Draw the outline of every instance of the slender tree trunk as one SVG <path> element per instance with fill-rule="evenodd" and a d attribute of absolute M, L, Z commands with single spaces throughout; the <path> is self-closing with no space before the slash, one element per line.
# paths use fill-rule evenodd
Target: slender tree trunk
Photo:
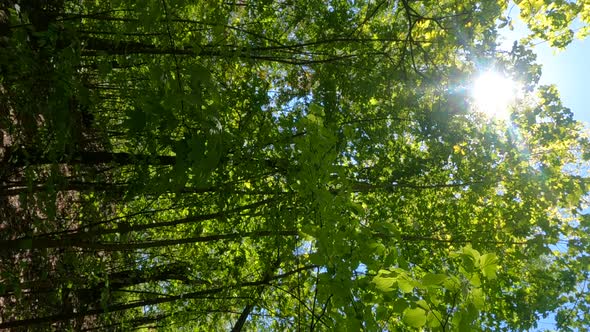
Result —
<path fill-rule="evenodd" d="M 18 149 L 14 151 L 7 151 L 5 161 L 9 161 L 9 164 L 15 167 L 22 167 L 28 165 L 40 165 L 56 163 L 81 164 L 92 165 L 114 163 L 121 165 L 128 165 L 140 163 L 146 163 L 152 165 L 175 165 L 177 158 L 174 156 L 157 156 L 122 153 L 118 153 L 102 151 L 78 151 L 71 154 L 62 156 L 56 159 L 50 158 L 41 151 L 33 149 Z"/>
<path fill-rule="evenodd" d="M 241 313 L 238 319 L 234 325 L 231 331 L 234 332 L 239 332 L 242 330 L 245 323 L 251 312 L 255 308 L 255 303 L 254 298 L 248 302 L 246 306 Z M 267 272 L 263 280 L 267 282 L 273 278 L 274 271 L 278 266 L 280 264 L 276 264 L 273 268 Z M 256 301 L 261 296 L 264 290 L 264 286 L 260 286 L 257 292 L 257 296 Z"/>
<path fill-rule="evenodd" d="M 157 55 L 177 55 L 198 56 L 221 57 L 235 57 L 247 59 L 255 59 L 261 61 L 275 62 L 296 65 L 308 65 L 322 63 L 338 62 L 347 59 L 356 57 L 355 54 L 326 57 L 325 59 L 308 59 L 304 57 L 298 58 L 297 55 L 281 57 L 275 55 L 272 51 L 276 51 L 277 47 L 261 48 L 256 49 L 250 48 L 236 47 L 224 49 L 214 49 L 208 45 L 196 50 L 191 46 L 186 46 L 183 48 L 173 48 L 131 41 L 121 41 L 116 43 L 112 40 L 89 37 L 85 39 L 85 49 L 80 53 L 84 56 L 96 56 L 99 52 L 111 55 L 146 54 Z M 301 55 L 305 54 L 304 49 L 302 49 Z"/>
<path fill-rule="evenodd" d="M 25 184 L 21 185 L 3 186 L 0 190 L 0 196 L 11 196 L 28 193 L 45 192 L 49 190 L 59 191 L 96 192 L 107 192 L 111 195 L 120 195 L 130 190 L 131 186 L 127 183 L 90 182 L 71 180 L 64 183 L 57 183 L 50 186 L 42 183 L 33 183 L 32 187 L 25 186 Z M 183 187 L 173 191 L 180 193 L 192 194 L 209 193 L 218 191 L 219 189 L 211 187 L 200 188 L 194 187 Z M 147 185 L 141 189 L 141 194 L 157 194 L 172 191 L 161 188 L 157 188 Z"/>
<path fill-rule="evenodd" d="M 115 233 L 122 234 L 133 232 L 142 231 L 163 227 L 177 226 L 183 224 L 192 223 L 220 218 L 234 213 L 256 208 L 275 200 L 273 199 L 268 199 L 239 207 L 225 211 L 221 211 L 216 213 L 193 216 L 181 219 L 170 221 L 136 225 L 124 226 L 120 224 L 118 228 L 96 230 L 87 233 L 83 232 L 68 235 L 68 237 L 75 238 L 82 238 L 90 236 L 98 236 Z"/>
<path fill-rule="evenodd" d="M 240 332 L 242 329 L 250 313 L 254 307 L 254 302 L 249 302 L 241 313 L 240 316 L 234 325 L 231 331 L 234 332 Z"/>
<path fill-rule="evenodd" d="M 136 269 L 126 270 L 112 273 L 105 276 L 104 279 L 108 281 L 108 288 L 112 290 L 117 290 L 139 284 L 157 281 L 172 280 L 177 280 L 185 282 L 191 282 L 187 276 L 187 265 L 175 263 L 159 265 L 152 268 Z M 4 290 L 0 293 L 0 297 L 7 296 L 14 294 L 16 288 L 24 291 L 31 290 L 36 294 L 46 293 L 56 291 L 59 285 L 69 282 L 80 285 L 84 285 L 89 284 L 89 281 L 83 278 L 79 278 L 70 276 L 66 279 L 61 279 L 41 280 L 22 283 L 17 287 L 9 283 Z M 73 291 L 81 295 L 88 294 L 99 294 L 102 289 L 106 287 L 106 282 L 101 282 L 91 288 L 74 289 Z"/>
<path fill-rule="evenodd" d="M 83 239 L 76 238 L 60 239 L 26 238 L 0 241 L 0 251 L 6 251 L 28 249 L 61 248 L 69 248 L 73 247 L 106 251 L 124 251 L 144 249 L 196 243 L 211 242 L 223 240 L 235 240 L 250 237 L 295 236 L 299 235 L 298 231 L 253 231 L 255 232 L 235 233 L 211 235 L 178 239 L 159 240 L 147 242 L 118 243 L 110 242 L 95 242 Z"/>
<path fill-rule="evenodd" d="M 227 290 L 236 289 L 247 287 L 259 286 L 268 284 L 272 281 L 281 279 L 296 273 L 314 268 L 316 267 L 311 265 L 299 268 L 274 277 L 269 280 L 262 280 L 242 283 L 235 286 L 228 286 L 220 287 L 194 292 L 178 295 L 144 300 L 131 303 L 126 303 L 110 305 L 100 309 L 92 309 L 80 312 L 71 312 L 43 317 L 25 319 L 0 323 L 0 330 L 21 327 L 55 323 L 62 321 L 83 317 L 121 311 L 153 305 L 174 302 L 178 300 L 198 299 L 208 295 L 217 294 Z"/>

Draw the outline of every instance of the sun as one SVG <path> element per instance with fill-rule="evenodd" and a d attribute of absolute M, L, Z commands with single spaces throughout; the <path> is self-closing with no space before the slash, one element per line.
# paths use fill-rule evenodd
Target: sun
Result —
<path fill-rule="evenodd" d="M 516 82 L 494 71 L 486 71 L 477 77 L 472 86 L 472 96 L 477 110 L 491 117 L 506 120 L 509 116 L 509 107 L 516 99 L 518 90 Z"/>

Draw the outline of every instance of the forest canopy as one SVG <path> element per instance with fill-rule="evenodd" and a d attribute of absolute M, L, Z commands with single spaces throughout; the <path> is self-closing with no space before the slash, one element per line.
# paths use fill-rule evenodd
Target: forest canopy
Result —
<path fill-rule="evenodd" d="M 539 39 L 559 49 L 589 33 L 590 7 L 585 1 L 404 0 L 206 1 L 159 0 L 125 1 L 7 0 L 0 4 L 0 265 L 0 329 L 16 331 L 178 331 L 291 331 L 424 331 L 529 330 L 550 315 L 560 331 L 589 327 L 590 215 L 586 215 L 590 150 L 589 132 L 561 102 L 555 86 L 538 85 L 542 69 L 531 47 Z M 499 43 L 499 29 L 512 25 L 508 6 L 517 6 L 532 35 L 503 50 Z M 487 72 L 514 94 L 500 106 L 491 105 L 498 97 L 478 98 L 473 86 Z M 586 24 L 574 33 L 572 23 Z M 483 85 L 483 94 L 497 87 Z"/>

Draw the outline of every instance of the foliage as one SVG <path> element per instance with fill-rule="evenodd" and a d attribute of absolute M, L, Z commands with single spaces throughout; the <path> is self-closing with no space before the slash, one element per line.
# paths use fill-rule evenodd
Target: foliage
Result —
<path fill-rule="evenodd" d="M 46 3 L 11 1 L 1 8 L 0 49 L 3 145 L 2 203 L 8 217 L 2 225 L 0 291 L 1 328 L 129 330 L 147 328 L 162 330 L 337 330 L 525 330 L 535 328 L 539 319 L 555 312 L 558 327 L 565 330 L 588 325 L 588 217 L 583 214 L 588 179 L 570 169 L 590 157 L 588 137 L 552 86 L 537 86 L 540 68 L 526 44 L 515 44 L 511 50 L 498 50 L 496 25 L 507 8 L 504 1 L 252 1 L 248 2 L 140 0 L 136 1 L 50 1 Z M 498 121 L 477 112 L 468 93 L 468 82 L 485 68 L 493 68 L 525 83 L 524 96 L 513 106 L 510 121 Z M 572 38 L 564 32 L 575 17 L 587 23 L 588 7 L 580 2 L 516 1 L 535 35 L 563 48 Z"/>

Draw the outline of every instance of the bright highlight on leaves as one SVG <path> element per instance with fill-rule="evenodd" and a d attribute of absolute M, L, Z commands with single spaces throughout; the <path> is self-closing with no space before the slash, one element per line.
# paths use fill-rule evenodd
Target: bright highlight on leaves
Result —
<path fill-rule="evenodd" d="M 412 327 L 416 327 L 417 328 L 425 325 L 427 320 L 427 316 L 425 310 L 421 308 L 409 308 L 405 310 L 403 317 L 403 321 L 407 324 Z"/>
<path fill-rule="evenodd" d="M 378 275 L 373 280 L 373 281 L 378 289 L 384 292 L 388 292 L 393 290 L 393 287 L 396 281 L 396 277 L 385 277 Z"/>
<path fill-rule="evenodd" d="M 489 279 L 495 279 L 496 277 L 496 273 L 498 266 L 497 264 L 498 260 L 497 256 L 493 253 L 487 253 L 489 254 L 482 255 L 480 258 L 480 264 L 482 272 L 485 277 Z"/>
<path fill-rule="evenodd" d="M 514 102 L 516 98 L 518 89 L 517 85 L 513 80 L 509 79 L 498 73 L 493 71 L 487 71 L 480 75 L 474 82 L 472 88 L 472 96 L 474 100 L 476 109 L 491 117 L 502 119 L 507 119 L 509 115 L 509 105 Z"/>

